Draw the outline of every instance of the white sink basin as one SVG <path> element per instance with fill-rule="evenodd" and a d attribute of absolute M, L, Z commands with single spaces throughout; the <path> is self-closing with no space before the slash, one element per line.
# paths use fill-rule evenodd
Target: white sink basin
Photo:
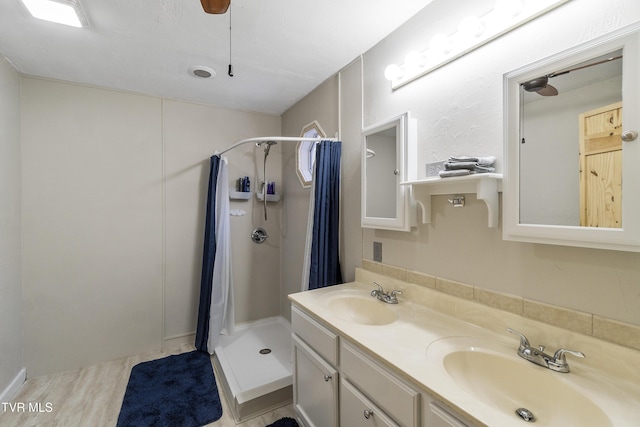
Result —
<path fill-rule="evenodd" d="M 535 418 L 533 426 L 613 426 L 612 422 L 598 405 L 588 396 L 581 391 L 576 384 L 572 384 L 572 373 L 558 373 L 536 365 L 518 357 L 516 353 L 517 343 L 511 348 L 502 342 L 464 337 L 452 337 L 433 342 L 427 350 L 428 357 L 440 361 L 443 369 L 457 386 L 505 414 L 513 415 L 514 423 L 518 420 L 527 425 L 515 411 L 520 408 L 526 408 Z"/>
<path fill-rule="evenodd" d="M 398 320 L 397 312 L 387 304 L 378 300 L 367 293 L 363 291 L 338 291 L 329 293 L 325 298 L 325 303 L 327 307 L 334 315 L 342 320 L 365 325 L 386 325 Z"/>

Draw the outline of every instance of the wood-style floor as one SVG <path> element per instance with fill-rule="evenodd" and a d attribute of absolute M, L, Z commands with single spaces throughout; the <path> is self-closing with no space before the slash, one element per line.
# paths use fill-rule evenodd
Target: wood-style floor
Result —
<path fill-rule="evenodd" d="M 107 426 L 112 427 L 116 425 L 131 370 L 136 364 L 194 350 L 194 346 L 185 344 L 177 348 L 101 363 L 84 368 L 35 378 L 27 380 L 18 394 L 12 400 L 12 404 L 33 402 L 40 404 L 39 412 L 18 411 L 13 413 L 7 405 L 5 412 L 0 406 L 0 427 L 96 427 Z M 296 417 L 291 404 L 237 425 L 243 427 L 264 427 L 283 417 Z M 232 427 L 236 425 L 220 385 L 218 386 L 223 408 L 222 419 L 207 425 L 211 427 Z"/>

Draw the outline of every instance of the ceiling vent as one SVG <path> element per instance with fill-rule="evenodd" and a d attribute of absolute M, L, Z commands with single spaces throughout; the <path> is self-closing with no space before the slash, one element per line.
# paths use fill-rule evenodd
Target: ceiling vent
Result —
<path fill-rule="evenodd" d="M 191 74 L 197 77 L 202 78 L 206 78 L 215 77 L 216 74 L 214 70 L 208 67 L 200 65 L 192 67 L 189 70 Z"/>

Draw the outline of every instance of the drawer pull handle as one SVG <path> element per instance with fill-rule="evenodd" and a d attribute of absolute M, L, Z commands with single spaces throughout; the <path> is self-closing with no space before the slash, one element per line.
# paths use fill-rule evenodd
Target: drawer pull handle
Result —
<path fill-rule="evenodd" d="M 372 410 L 368 409 L 366 409 L 363 414 L 365 419 L 370 419 L 374 414 Z"/>
<path fill-rule="evenodd" d="M 324 377 L 325 382 L 327 382 L 331 380 L 332 378 L 333 377 L 329 374 L 325 374 Z"/>

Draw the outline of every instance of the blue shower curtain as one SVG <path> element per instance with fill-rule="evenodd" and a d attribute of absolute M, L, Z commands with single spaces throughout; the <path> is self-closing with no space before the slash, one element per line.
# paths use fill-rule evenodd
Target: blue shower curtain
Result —
<path fill-rule="evenodd" d="M 222 159 L 217 154 L 210 158 L 210 170 L 207 200 L 200 296 L 195 345 L 198 350 L 213 353 L 220 333 L 230 333 L 233 326 L 233 298 L 230 244 L 228 179 L 226 159 Z"/>
<path fill-rule="evenodd" d="M 339 214 L 341 141 L 322 141 L 316 149 L 316 155 L 314 183 L 314 195 L 313 222 L 308 289 L 314 289 L 342 283 L 342 278 L 339 259 Z"/>

